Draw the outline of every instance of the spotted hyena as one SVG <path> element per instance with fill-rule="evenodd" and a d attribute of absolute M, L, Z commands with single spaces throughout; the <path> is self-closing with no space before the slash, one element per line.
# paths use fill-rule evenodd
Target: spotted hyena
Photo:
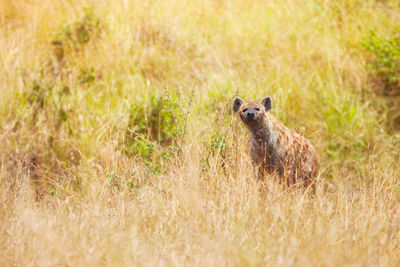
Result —
<path fill-rule="evenodd" d="M 254 165 L 258 170 L 259 178 L 263 178 L 266 173 L 276 173 L 285 178 L 289 186 L 297 183 L 310 184 L 318 174 L 319 168 L 319 158 L 315 149 L 308 139 L 288 128 L 280 121 L 273 116 L 270 112 L 272 105 L 272 101 L 270 97 L 266 97 L 260 102 L 252 100 L 244 101 L 237 96 L 233 102 L 233 109 L 235 113 L 239 113 L 241 119 L 250 133 L 250 155 Z"/>

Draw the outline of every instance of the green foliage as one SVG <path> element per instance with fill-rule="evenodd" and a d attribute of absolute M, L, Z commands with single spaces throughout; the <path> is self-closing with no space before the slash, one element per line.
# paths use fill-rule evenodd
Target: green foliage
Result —
<path fill-rule="evenodd" d="M 178 151 L 177 142 L 184 134 L 184 115 L 180 105 L 180 100 L 178 95 L 172 95 L 164 94 L 162 95 L 150 95 L 146 101 L 136 103 L 131 107 L 128 125 L 125 135 L 124 151 L 129 155 L 138 155 L 142 157 L 146 166 L 151 172 L 158 173 L 161 171 L 163 162 L 168 159 Z"/>
<path fill-rule="evenodd" d="M 365 48 L 371 53 L 373 58 L 371 63 L 368 65 L 371 73 L 379 79 L 383 86 L 384 94 L 400 94 L 400 31 L 397 31 L 388 36 L 381 36 L 374 30 L 370 30 L 368 37 L 364 39 L 362 43 Z"/>
<path fill-rule="evenodd" d="M 174 96 L 174 100 L 165 95 L 158 96 L 154 95 L 150 95 L 148 99 L 148 103 L 135 103 L 131 108 L 129 121 L 127 138 L 129 143 L 133 140 L 139 140 L 139 142 L 144 144 L 147 143 L 150 150 L 153 143 L 154 142 L 163 146 L 171 144 L 175 138 L 179 137 L 181 133 L 180 130 L 179 118 L 181 114 L 179 105 Z"/>
<path fill-rule="evenodd" d="M 79 79 L 82 84 L 89 84 L 95 81 L 95 70 L 92 68 L 88 69 L 90 70 L 81 70 L 81 74 L 79 78 Z"/>
<path fill-rule="evenodd" d="M 99 19 L 94 13 L 92 9 L 85 9 L 85 14 L 82 19 L 71 24 L 66 26 L 58 35 L 58 39 L 66 45 L 72 48 L 78 49 L 78 45 L 84 45 L 88 43 L 93 39 L 97 38 L 100 36 L 102 29 L 102 24 Z"/>
<path fill-rule="evenodd" d="M 205 101 L 204 103 L 204 107 L 206 111 L 211 112 L 209 111 L 214 111 L 221 108 L 223 104 L 225 108 L 221 111 L 228 113 L 231 112 L 231 105 L 224 105 L 232 98 L 233 100 L 233 93 L 232 95 L 233 88 L 229 86 L 219 85 L 214 85 L 208 92 L 208 99 L 211 101 Z"/>
<path fill-rule="evenodd" d="M 71 55 L 76 54 L 84 50 L 87 45 L 94 40 L 99 39 L 104 28 L 104 26 L 99 19 L 94 13 L 92 9 L 86 8 L 83 18 L 71 24 L 69 24 L 56 33 L 51 43 L 52 45 L 54 58 L 53 65 L 53 74 L 59 74 L 66 64 L 68 64 L 68 60 Z M 81 75 L 80 79 L 81 83 L 89 83 L 94 81 L 95 77 L 93 74 L 93 70 L 89 71 L 81 70 Z"/>
<path fill-rule="evenodd" d="M 108 179 L 107 182 L 110 186 L 117 187 L 119 187 L 121 183 L 121 179 L 117 174 L 113 173 L 112 174 L 108 174 L 106 175 Z"/>
<path fill-rule="evenodd" d="M 56 190 L 53 188 L 52 187 L 49 191 L 49 192 L 53 197 L 56 193 Z"/>
<path fill-rule="evenodd" d="M 227 153 L 231 152 L 232 151 L 227 152 L 227 144 L 229 141 L 226 135 L 225 135 L 220 131 L 216 131 L 211 137 L 206 145 L 206 147 L 205 162 L 202 162 L 203 167 L 209 167 L 217 162 L 219 162 L 222 168 L 224 168 L 227 155 Z M 232 147 L 231 144 L 230 147 Z M 204 169 L 205 170 L 208 168 Z"/>
<path fill-rule="evenodd" d="M 222 135 L 221 131 L 212 135 L 210 143 L 208 147 L 209 153 L 214 156 L 214 155 L 219 154 L 225 149 L 226 145 L 226 136 Z"/>
<path fill-rule="evenodd" d="M 324 99 L 324 108 L 323 112 L 327 129 L 327 139 L 328 143 L 325 149 L 326 154 L 332 159 L 337 159 L 340 155 L 341 157 L 348 156 L 353 159 L 357 159 L 361 156 L 361 152 L 366 146 L 364 139 L 365 134 L 360 134 L 362 131 L 363 115 L 362 110 L 359 106 L 356 101 L 349 101 L 338 104 L 331 98 Z"/>
<path fill-rule="evenodd" d="M 390 132 L 399 129 L 400 125 L 399 101 L 398 97 L 400 96 L 400 28 L 398 28 L 390 34 L 385 35 L 379 34 L 374 30 L 370 30 L 368 37 L 364 39 L 362 43 L 366 49 L 372 54 L 372 60 L 368 65 L 371 74 L 378 82 L 378 88 L 381 89 L 377 91 L 380 95 L 383 101 L 376 100 L 375 108 L 382 114 L 385 114 L 385 128 Z"/>
<path fill-rule="evenodd" d="M 119 175 L 115 173 L 106 174 L 107 179 L 106 183 L 109 188 L 115 192 L 122 191 L 120 190 L 126 189 L 133 192 L 143 187 L 144 186 L 149 185 L 151 184 L 151 180 L 146 177 L 146 178 L 138 176 L 136 169 L 134 169 L 122 175 Z"/>
<path fill-rule="evenodd" d="M 25 106 L 28 117 L 28 121 L 32 127 L 36 125 L 38 121 L 41 116 L 54 116 L 54 119 L 56 128 L 60 127 L 62 123 L 67 121 L 69 117 L 68 111 L 64 109 L 63 104 L 65 99 L 70 93 L 69 88 L 65 86 L 61 89 L 60 89 L 52 84 L 46 83 L 41 84 L 36 82 L 34 82 L 31 90 L 27 91 L 24 93 L 20 103 L 23 108 Z"/>

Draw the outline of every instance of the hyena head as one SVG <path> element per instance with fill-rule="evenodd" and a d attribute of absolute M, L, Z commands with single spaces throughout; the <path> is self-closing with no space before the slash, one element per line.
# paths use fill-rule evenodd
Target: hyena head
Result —
<path fill-rule="evenodd" d="M 241 119 L 246 126 L 253 127 L 259 124 L 263 121 L 266 112 L 270 110 L 272 106 L 272 101 L 269 96 L 258 102 L 253 100 L 245 101 L 238 97 L 235 97 L 233 104 L 233 110 L 235 113 L 239 113 Z"/>

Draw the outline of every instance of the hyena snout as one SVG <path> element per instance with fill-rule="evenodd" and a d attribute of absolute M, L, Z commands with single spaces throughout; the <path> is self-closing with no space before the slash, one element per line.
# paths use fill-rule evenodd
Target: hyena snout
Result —
<path fill-rule="evenodd" d="M 243 109 L 242 114 L 243 121 L 250 123 L 254 123 L 255 121 L 259 120 L 261 116 L 260 111 L 261 110 L 257 107 L 253 108 L 247 108 Z"/>
<path fill-rule="evenodd" d="M 250 110 L 247 112 L 247 118 L 251 120 L 253 120 L 255 116 L 255 115 L 254 111 Z"/>

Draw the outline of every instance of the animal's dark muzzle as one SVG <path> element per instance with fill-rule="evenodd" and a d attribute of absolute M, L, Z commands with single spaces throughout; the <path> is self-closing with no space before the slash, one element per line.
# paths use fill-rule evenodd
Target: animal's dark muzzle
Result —
<path fill-rule="evenodd" d="M 247 118 L 250 120 L 253 120 L 255 117 L 255 113 L 253 111 L 249 111 L 247 114 Z"/>

